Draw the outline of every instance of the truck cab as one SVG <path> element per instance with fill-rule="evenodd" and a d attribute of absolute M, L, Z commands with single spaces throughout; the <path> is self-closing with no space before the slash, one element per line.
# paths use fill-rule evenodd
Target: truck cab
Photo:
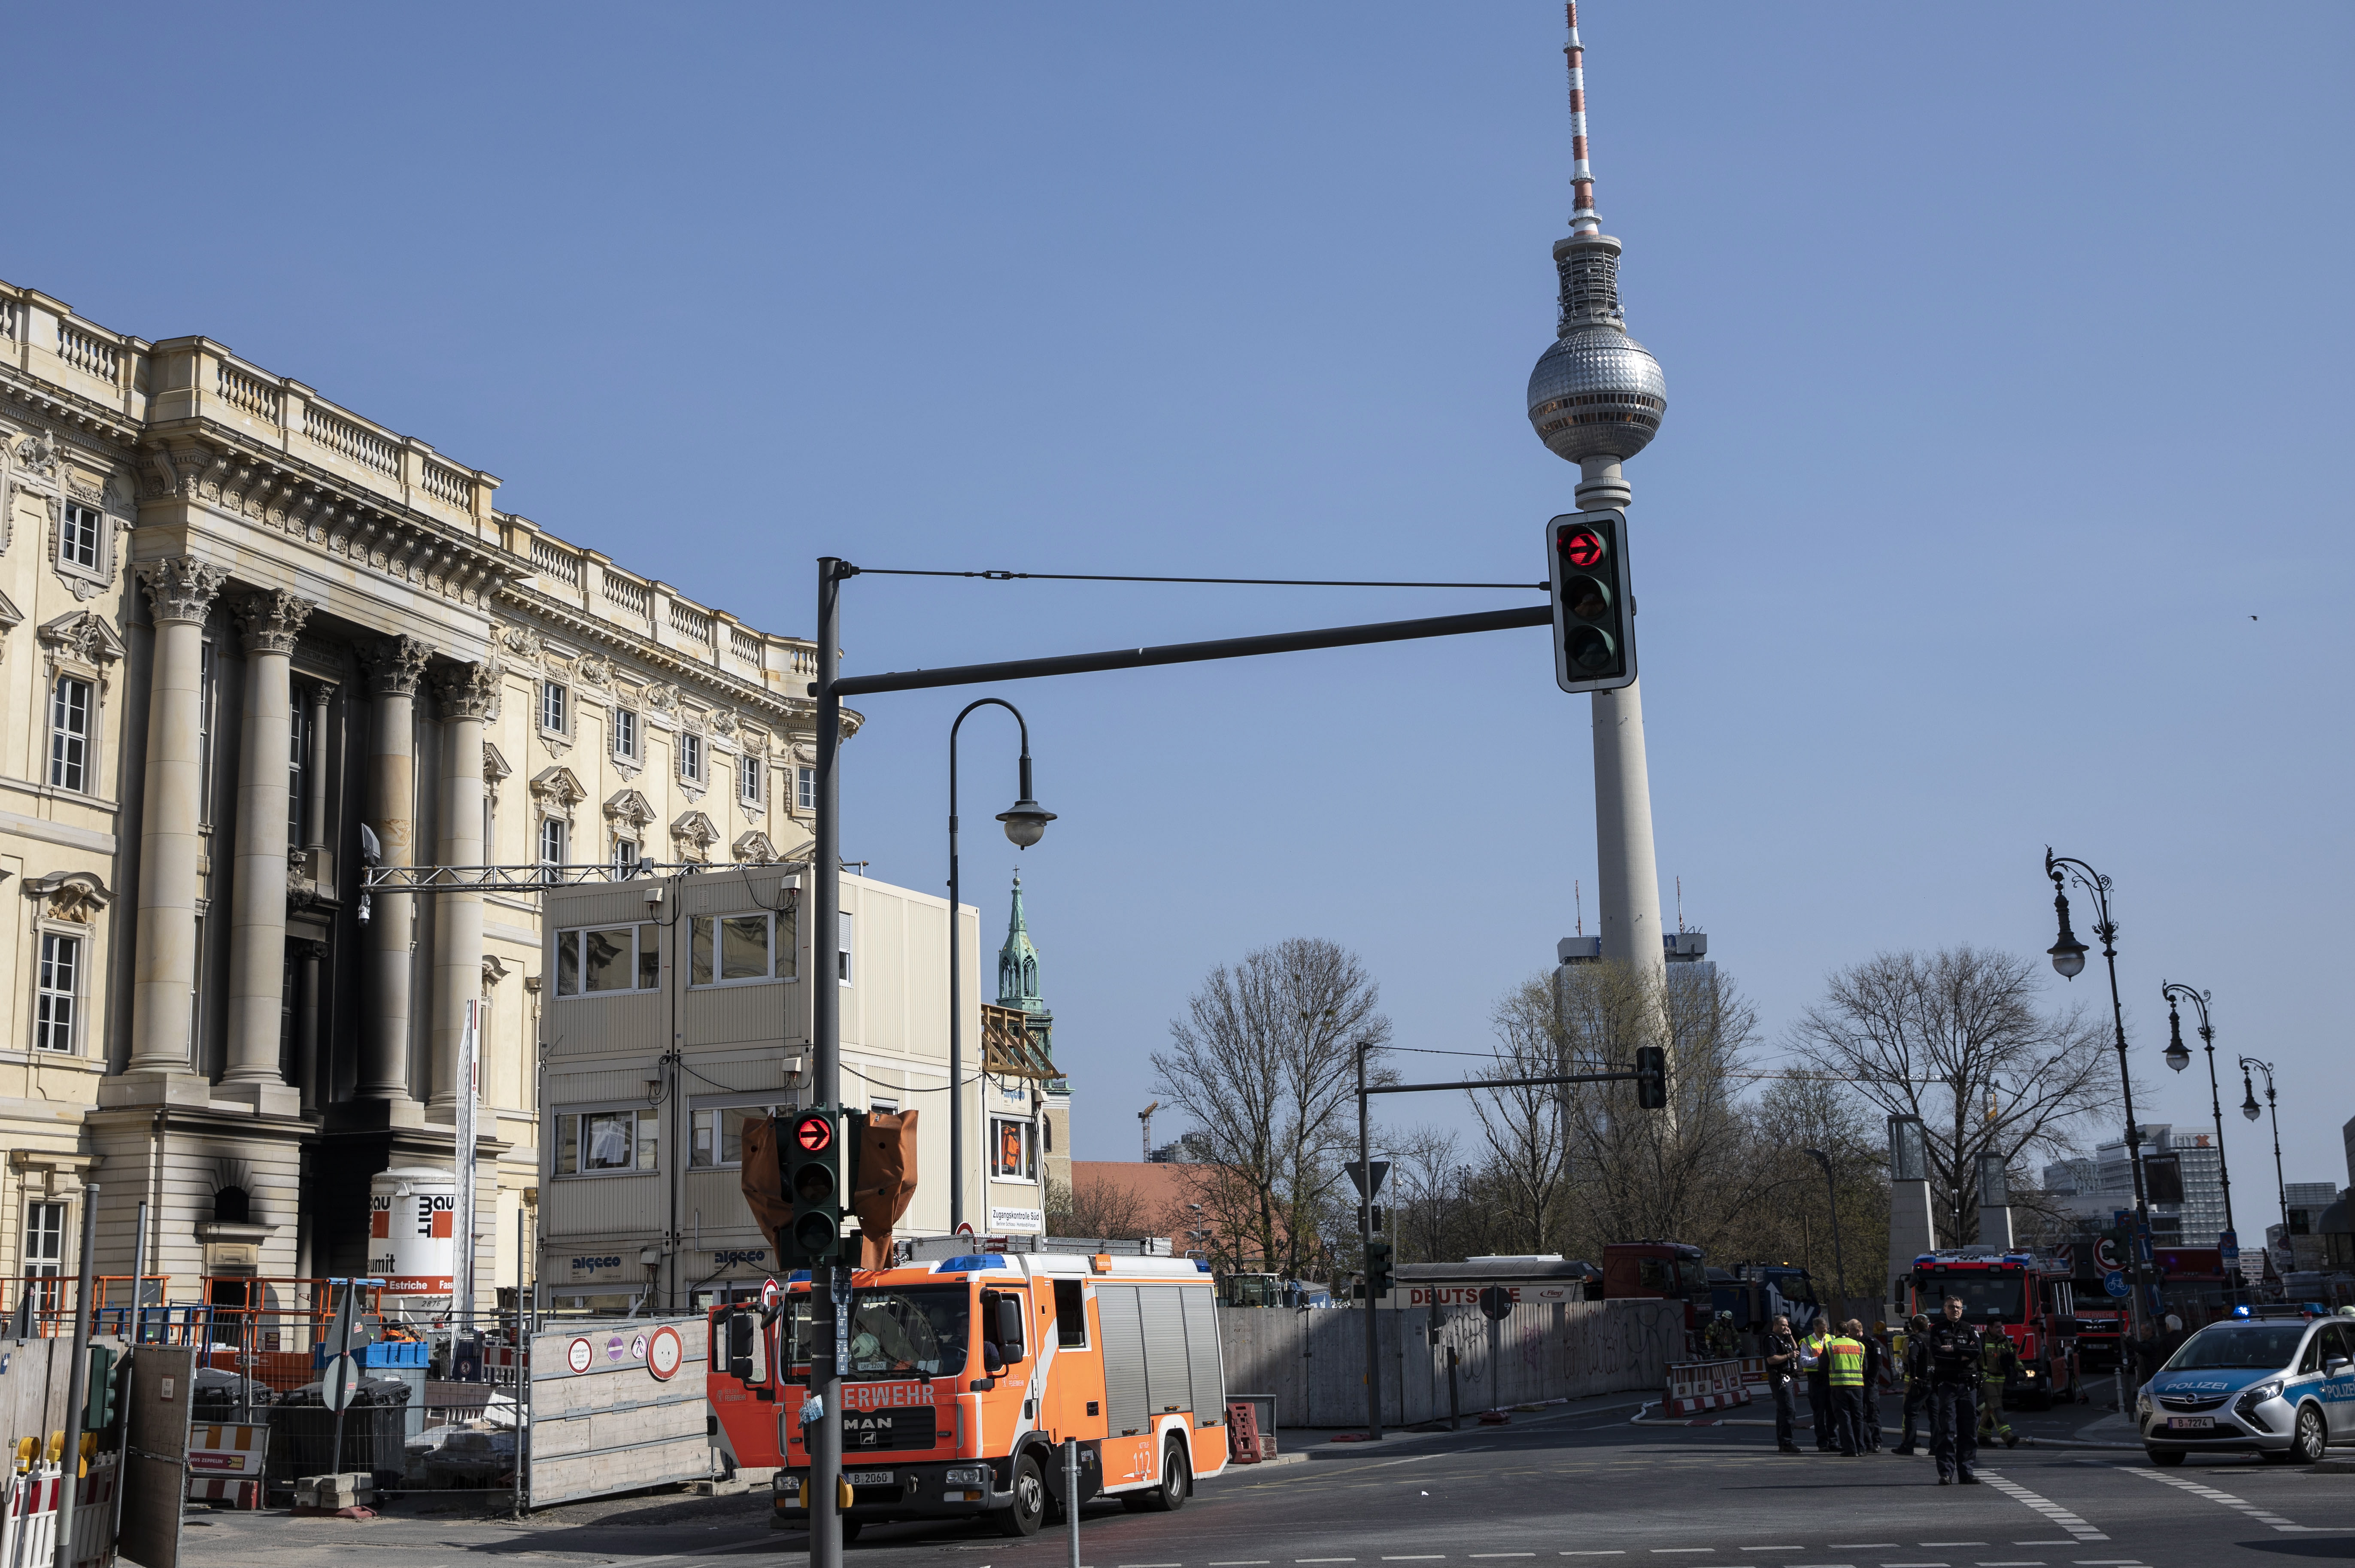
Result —
<path fill-rule="evenodd" d="M 2073 1292 L 2066 1275 L 2030 1253 L 1968 1248 L 1920 1254 L 1907 1278 L 1908 1310 L 1936 1318 L 1949 1296 L 1962 1299 L 1965 1319 L 2009 1340 L 2015 1357 L 2004 1386 L 2008 1403 L 2048 1407 L 2055 1399 L 2074 1394 L 2080 1376 L 2075 1348 L 2080 1327 L 2074 1313 Z"/>
<path fill-rule="evenodd" d="M 1710 1285 L 1700 1248 L 1678 1241 L 1647 1241 L 1605 1243 L 1603 1261 L 1603 1293 L 1605 1299 L 1677 1299 L 1685 1302 L 1687 1330 L 1699 1331 L 1705 1315 L 1714 1310 Z"/>

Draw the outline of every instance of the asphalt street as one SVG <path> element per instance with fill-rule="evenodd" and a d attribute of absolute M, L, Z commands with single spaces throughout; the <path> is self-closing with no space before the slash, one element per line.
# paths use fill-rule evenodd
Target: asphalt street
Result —
<path fill-rule="evenodd" d="M 2131 1450 L 2025 1447 L 1986 1455 L 1979 1487 L 1938 1487 L 1927 1456 L 1776 1455 L 1769 1431 L 1736 1426 L 1636 1426 L 1625 1410 L 1572 1413 L 1395 1445 L 1322 1446 L 1307 1461 L 1209 1479 L 1176 1515 L 1131 1515 L 1110 1504 L 1083 1509 L 1081 1561 L 1090 1568 L 1331 1568 L 1552 1562 L 1560 1568 L 2295 1568 L 2299 1562 L 2355 1562 L 2355 1477 L 2239 1460 L 2200 1461 L 2161 1471 Z M 805 1561 L 805 1538 L 768 1529 L 762 1498 L 628 1499 L 523 1522 L 410 1510 L 367 1523 L 216 1512 L 189 1532 L 182 1561 L 195 1568 L 252 1568 L 325 1562 L 336 1551 L 365 1547 L 379 1568 L 454 1568 L 510 1559 L 639 1568 L 706 1568 Z M 1018 1541 L 966 1526 L 871 1526 L 847 1555 L 877 1568 L 916 1563 L 1061 1568 L 1068 1550 L 1060 1531 Z"/>

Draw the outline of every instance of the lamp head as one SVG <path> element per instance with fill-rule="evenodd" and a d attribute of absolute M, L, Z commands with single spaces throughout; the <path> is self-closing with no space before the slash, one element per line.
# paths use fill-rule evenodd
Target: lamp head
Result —
<path fill-rule="evenodd" d="M 2055 971 L 2064 978 L 2073 979 L 2083 970 L 2087 948 L 2082 944 L 2076 942 L 2063 923 L 2062 940 L 2047 950 Z"/>
<path fill-rule="evenodd" d="M 2254 1097 L 2253 1085 L 2248 1075 L 2244 1072 L 2244 1100 L 2240 1110 L 2245 1118 L 2252 1121 L 2258 1119 L 2261 1110 Z"/>
<path fill-rule="evenodd" d="M 2190 1064 L 2191 1057 L 2180 1036 L 2179 1014 L 2174 1003 L 2170 1000 L 2169 1022 L 2170 1026 L 2169 1042 L 2164 1054 L 2164 1059 L 2171 1070 L 2180 1072 Z"/>
<path fill-rule="evenodd" d="M 1007 837 L 1018 848 L 1026 849 L 1039 841 L 1049 822 L 1055 819 L 1056 814 L 1045 810 L 1026 794 L 1024 797 L 996 818 L 1003 824 Z"/>

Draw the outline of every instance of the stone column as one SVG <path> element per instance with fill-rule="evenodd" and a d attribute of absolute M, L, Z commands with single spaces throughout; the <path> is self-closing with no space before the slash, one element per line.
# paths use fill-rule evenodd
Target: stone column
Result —
<path fill-rule="evenodd" d="M 134 922 L 133 1029 L 129 1072 L 190 1072 L 190 1014 L 196 960 L 196 907 L 198 895 L 202 625 L 226 573 L 190 556 L 147 562 L 137 570 L 151 603 L 155 637 L 143 790 L 141 854 Z"/>
<path fill-rule="evenodd" d="M 325 857 L 310 852 L 327 848 L 333 841 L 326 820 L 327 738 L 331 705 L 336 691 L 324 681 L 311 688 L 309 695 L 311 747 L 305 768 L 304 837 L 301 847 L 305 850 L 311 875 L 319 883 L 321 896 L 333 897 L 336 890 L 323 873 L 327 869 Z"/>
<path fill-rule="evenodd" d="M 377 711 L 369 759 L 369 816 L 365 819 L 378 841 L 380 864 L 389 868 L 413 865 L 415 769 L 414 700 L 432 648 L 416 638 L 401 636 L 379 641 L 366 657 Z M 366 942 L 368 977 L 366 1031 L 357 1095 L 400 1102 L 410 1100 L 408 1070 L 415 911 L 414 894 L 372 894 Z"/>
<path fill-rule="evenodd" d="M 288 1089 L 281 1072 L 285 977 L 292 651 L 314 605 L 289 592 L 271 591 L 244 596 L 232 609 L 248 651 L 231 894 L 231 935 L 227 1062 L 220 1086 L 223 1094 L 288 1115 L 299 1109 L 299 1097 Z"/>
<path fill-rule="evenodd" d="M 452 867 L 484 864 L 483 725 L 496 710 L 501 668 L 495 661 L 438 667 L 433 677 L 443 725 L 439 817 L 439 863 Z M 472 892 L 441 893 L 436 913 L 429 1119 L 455 1118 L 457 1064 L 466 1002 L 482 995 L 483 895 Z"/>

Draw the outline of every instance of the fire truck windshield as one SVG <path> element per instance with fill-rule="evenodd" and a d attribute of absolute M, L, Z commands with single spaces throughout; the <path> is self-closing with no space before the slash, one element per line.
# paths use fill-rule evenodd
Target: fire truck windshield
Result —
<path fill-rule="evenodd" d="M 1992 1272 L 1962 1274 L 1939 1272 L 1933 1275 L 1923 1309 L 1935 1317 L 1950 1296 L 1963 1300 L 1966 1320 L 1983 1323 L 1995 1320 L 2016 1322 L 2022 1320 L 2023 1277 L 2019 1274 Z"/>
<path fill-rule="evenodd" d="M 1682 1293 L 1689 1299 L 1706 1304 L 1710 1299 L 1709 1280 L 1704 1267 L 1699 1261 L 1680 1260 L 1676 1266 Z"/>
<path fill-rule="evenodd" d="M 953 1376 L 964 1370 L 971 1310 L 969 1291 L 962 1285 L 860 1289 L 855 1292 L 851 1315 L 848 1375 L 855 1379 Z"/>

